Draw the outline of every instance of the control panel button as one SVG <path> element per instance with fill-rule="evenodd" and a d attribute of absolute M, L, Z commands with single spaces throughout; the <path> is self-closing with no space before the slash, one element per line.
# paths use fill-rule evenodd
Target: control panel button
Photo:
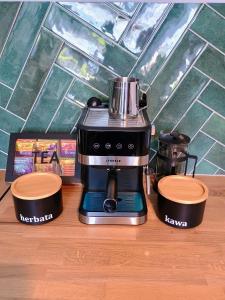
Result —
<path fill-rule="evenodd" d="M 116 145 L 116 149 L 120 150 L 121 148 L 122 150 L 122 144 L 121 143 L 117 143 Z"/>
<path fill-rule="evenodd" d="M 107 150 L 111 149 L 111 144 L 110 143 L 106 143 L 105 146 L 105 147 Z"/>
<path fill-rule="evenodd" d="M 133 150 L 134 148 L 134 144 L 128 144 L 128 148 L 129 150 Z"/>
<path fill-rule="evenodd" d="M 100 144 L 98 143 L 94 143 L 93 146 L 94 149 L 97 150 L 100 148 Z"/>

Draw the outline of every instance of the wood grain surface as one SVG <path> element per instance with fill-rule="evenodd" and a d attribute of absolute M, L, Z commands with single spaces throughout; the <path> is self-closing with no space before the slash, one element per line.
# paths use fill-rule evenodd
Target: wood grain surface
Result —
<path fill-rule="evenodd" d="M 4 170 L 0 170 L 0 202 L 2 198 L 2 197 L 7 190 L 10 186 L 10 184 L 6 183 L 5 180 L 5 172 Z"/>
<path fill-rule="evenodd" d="M 88 299 L 110 300 L 119 299 L 164 300 L 168 299 L 197 300 L 225 300 L 225 176 L 220 177 L 203 177 L 204 181 L 209 188 L 210 195 L 207 201 L 203 223 L 198 227 L 191 229 L 178 229 L 170 227 L 159 221 L 155 213 L 156 195 L 152 194 L 148 203 L 148 220 L 146 224 L 138 226 L 92 225 L 81 224 L 78 220 L 77 210 L 82 190 L 82 186 L 63 186 L 63 195 L 64 209 L 62 215 L 48 224 L 36 226 L 26 225 L 18 223 L 15 216 L 11 194 L 9 192 L 0 203 L 0 299 L 33 299 L 37 300 Z"/>

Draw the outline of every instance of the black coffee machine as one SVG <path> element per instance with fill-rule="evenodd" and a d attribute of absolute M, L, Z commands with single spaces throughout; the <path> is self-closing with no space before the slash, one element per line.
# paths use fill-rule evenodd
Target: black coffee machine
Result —
<path fill-rule="evenodd" d="M 116 115 L 116 112 L 112 115 L 109 108 L 103 107 L 97 99 L 90 106 L 85 108 L 77 124 L 78 140 L 78 159 L 81 165 L 81 176 L 83 185 L 84 185 L 81 202 L 79 209 L 79 218 L 81 222 L 88 224 L 122 224 L 135 225 L 142 224 L 146 221 L 147 215 L 147 209 L 145 196 L 143 188 L 143 167 L 148 166 L 149 162 L 149 151 L 151 135 L 151 125 L 146 112 L 144 109 L 138 111 L 137 115 L 122 117 Z"/>

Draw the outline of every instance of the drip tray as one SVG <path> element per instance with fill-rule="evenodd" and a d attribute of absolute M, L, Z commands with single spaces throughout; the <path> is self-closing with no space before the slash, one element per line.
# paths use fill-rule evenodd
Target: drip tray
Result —
<path fill-rule="evenodd" d="M 143 224 L 146 220 L 147 211 L 145 199 L 143 194 L 139 192 L 124 192 L 118 193 L 117 211 L 111 213 L 105 212 L 103 208 L 103 203 L 107 195 L 103 192 L 84 192 L 83 197 L 79 211 L 80 215 L 80 221 L 87 224 L 123 224 L 136 225 Z"/>

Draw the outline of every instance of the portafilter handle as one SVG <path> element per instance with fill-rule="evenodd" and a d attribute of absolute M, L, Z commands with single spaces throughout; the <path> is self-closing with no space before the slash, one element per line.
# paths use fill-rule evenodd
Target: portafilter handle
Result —
<path fill-rule="evenodd" d="M 103 208 L 105 212 L 111 213 L 116 211 L 117 207 L 117 175 L 116 170 L 113 169 L 108 172 L 108 176 L 106 190 L 106 198 L 103 203 Z"/>

